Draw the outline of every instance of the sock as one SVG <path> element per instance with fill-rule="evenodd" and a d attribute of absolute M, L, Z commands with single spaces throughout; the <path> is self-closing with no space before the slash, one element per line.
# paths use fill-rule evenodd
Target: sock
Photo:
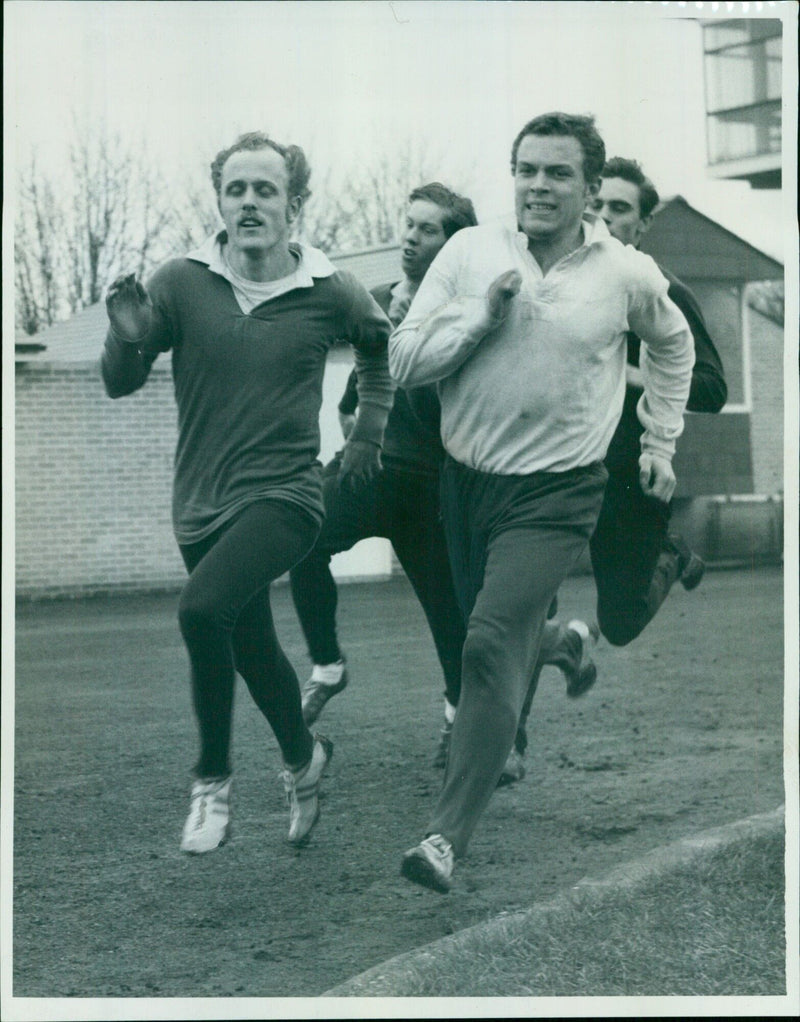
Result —
<path fill-rule="evenodd" d="M 557 619 L 551 619 L 546 621 L 543 629 L 538 659 L 540 663 L 547 663 L 550 656 L 557 650 L 563 634 L 562 627 Z"/>
<path fill-rule="evenodd" d="M 590 632 L 587 624 L 581 620 L 575 619 L 568 622 L 567 628 L 576 632 L 580 635 L 584 642 L 588 642 L 590 636 Z"/>
<path fill-rule="evenodd" d="M 445 702 L 444 708 L 445 718 L 446 722 L 452 724 L 454 721 L 456 713 L 456 707 L 452 706 L 445 697 L 444 704 Z"/>
<path fill-rule="evenodd" d="M 311 680 L 330 685 L 338 684 L 341 680 L 345 665 L 343 659 L 330 664 L 322 665 L 314 664 L 311 677 Z"/>

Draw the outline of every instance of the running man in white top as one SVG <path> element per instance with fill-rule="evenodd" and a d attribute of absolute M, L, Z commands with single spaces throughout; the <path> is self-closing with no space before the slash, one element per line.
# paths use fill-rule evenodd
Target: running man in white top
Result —
<path fill-rule="evenodd" d="M 547 611 L 562 581 L 585 548 L 596 524 L 606 479 L 603 459 L 622 410 L 625 389 L 626 333 L 633 329 L 642 340 L 641 365 L 645 387 L 637 409 L 643 427 L 640 481 L 645 492 L 668 501 L 676 484 L 670 461 L 682 426 L 694 358 L 692 335 L 684 317 L 667 296 L 667 282 L 650 258 L 612 238 L 603 221 L 583 211 L 598 190 L 606 150 L 591 118 L 557 113 L 539 116 L 523 127 L 512 148 L 517 231 L 497 224 L 464 229 L 448 241 L 431 266 L 404 321 L 389 341 L 390 370 L 403 387 L 436 382 L 442 406 L 442 438 L 447 454 L 442 481 L 443 516 L 459 603 L 468 625 L 462 660 L 462 684 L 444 783 L 423 841 L 404 855 L 402 871 L 411 880 L 444 892 L 450 888 L 454 857 L 462 856 L 505 764 L 537 656 Z"/>

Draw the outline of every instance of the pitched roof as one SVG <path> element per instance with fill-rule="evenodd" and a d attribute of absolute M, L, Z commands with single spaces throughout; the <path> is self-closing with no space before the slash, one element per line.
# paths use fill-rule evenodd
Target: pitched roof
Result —
<path fill-rule="evenodd" d="M 396 281 L 401 276 L 400 261 L 400 245 L 395 243 L 348 253 L 344 253 L 331 257 L 332 262 L 339 268 L 353 273 L 366 288 L 370 289 L 379 285 Z"/>
<path fill-rule="evenodd" d="M 64 363 L 96 363 L 99 359 L 108 326 L 108 321 L 104 301 L 83 309 L 66 320 L 55 323 L 31 336 L 17 334 L 15 340 L 15 363 L 26 362 L 41 364 L 53 362 Z"/>
<path fill-rule="evenodd" d="M 779 279 L 783 277 L 783 265 L 691 206 L 681 195 L 664 199 L 655 212 L 652 224 L 640 243 L 640 248 L 682 280 L 722 280 L 745 282 Z"/>

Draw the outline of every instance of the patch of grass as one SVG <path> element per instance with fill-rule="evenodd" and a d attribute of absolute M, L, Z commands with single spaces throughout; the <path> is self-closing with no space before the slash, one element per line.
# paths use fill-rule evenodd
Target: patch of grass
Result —
<path fill-rule="evenodd" d="M 402 991 L 411 996 L 708 996 L 785 995 L 785 960 L 783 834 L 774 834 L 742 841 L 615 897 L 591 898 L 548 914 L 544 923 L 534 917 L 508 919 L 506 939 L 489 938 L 478 932 L 465 934 L 460 946 L 434 958 L 436 966 L 414 976 L 420 987 Z"/>

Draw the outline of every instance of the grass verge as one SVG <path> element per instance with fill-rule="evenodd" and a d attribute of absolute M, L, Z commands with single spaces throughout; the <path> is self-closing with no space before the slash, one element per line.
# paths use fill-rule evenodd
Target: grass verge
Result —
<path fill-rule="evenodd" d="M 458 947 L 427 957 L 424 964 L 405 973 L 402 996 L 739 996 L 785 995 L 784 844 L 782 832 L 745 839 L 612 897 L 595 898 L 576 891 L 575 904 L 561 904 L 543 918 L 531 914 L 510 916 L 502 930 L 487 937 L 478 927 L 464 934 Z"/>

